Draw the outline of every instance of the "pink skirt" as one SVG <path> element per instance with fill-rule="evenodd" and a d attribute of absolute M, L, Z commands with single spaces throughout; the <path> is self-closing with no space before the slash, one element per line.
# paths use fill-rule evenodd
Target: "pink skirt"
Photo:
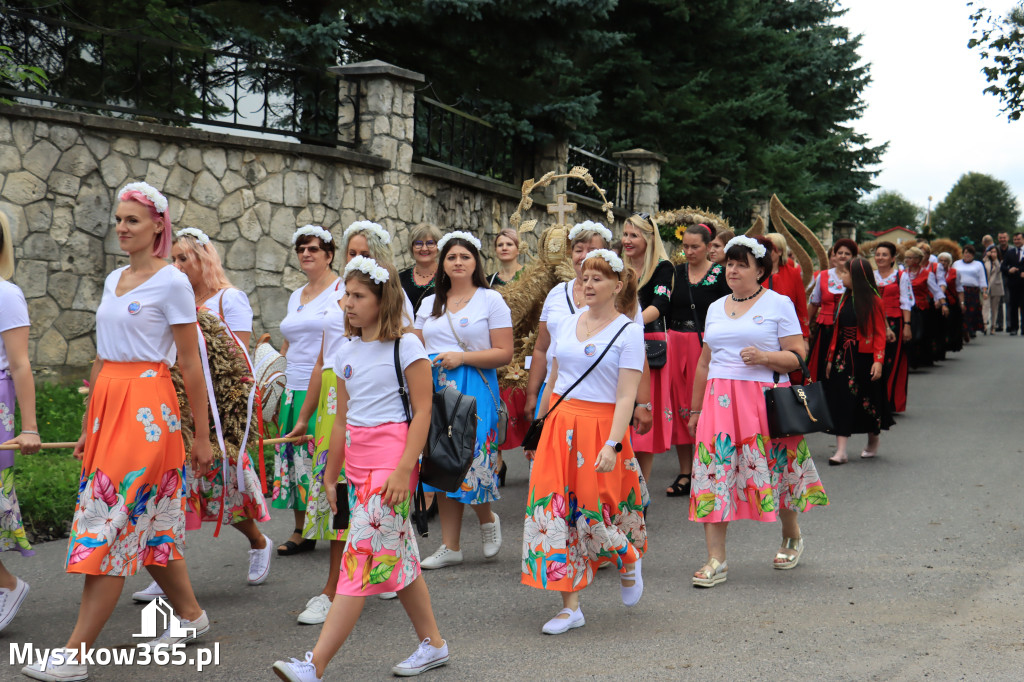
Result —
<path fill-rule="evenodd" d="M 775 521 L 777 509 L 804 511 L 813 506 L 826 506 L 828 501 L 803 435 L 772 440 L 769 435 L 764 393 L 773 383 L 742 380 L 708 379 L 696 432 L 689 519 L 700 522 L 724 522 L 742 519 L 752 519 L 767 522 Z"/>
<path fill-rule="evenodd" d="M 410 520 L 412 504 L 411 496 L 395 507 L 387 506 L 381 498 L 381 488 L 400 462 L 405 447 L 408 428 L 406 423 L 388 423 L 372 427 L 348 426 L 346 430 L 345 470 L 349 485 L 350 522 L 336 594 L 362 596 L 399 591 L 413 582 L 421 573 L 418 549 Z M 409 481 L 410 491 L 416 487 L 418 472 L 414 469 Z"/>
<path fill-rule="evenodd" d="M 652 427 L 646 434 L 640 435 L 632 434 L 632 444 L 635 452 L 648 453 L 660 453 L 669 449 L 672 443 L 673 424 L 676 420 L 673 410 L 670 391 L 671 378 L 670 363 L 666 359 L 666 365 L 660 369 L 651 369 L 651 398 L 653 423 Z M 663 332 L 644 334 L 645 340 L 665 340 L 667 335 Z M 668 356 L 671 354 L 671 339 L 668 343 Z"/>
<path fill-rule="evenodd" d="M 667 368 L 671 377 L 671 403 L 674 410 L 674 418 L 672 432 L 672 444 L 691 445 L 694 439 L 689 432 L 688 425 L 692 399 L 692 394 L 696 368 L 702 349 L 698 332 L 682 332 L 669 330 L 668 361 Z"/>

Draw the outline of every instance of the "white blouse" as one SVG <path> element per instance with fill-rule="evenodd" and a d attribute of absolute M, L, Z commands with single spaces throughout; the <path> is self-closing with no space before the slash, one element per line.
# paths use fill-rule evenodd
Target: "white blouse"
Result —
<path fill-rule="evenodd" d="M 890 285 L 899 279 L 899 289 L 900 309 L 909 311 L 913 309 L 915 302 L 911 281 L 912 278 L 898 270 L 894 269 L 887 277 L 882 278 L 877 270 L 874 273 L 876 284 L 879 288 Z"/>
<path fill-rule="evenodd" d="M 846 289 L 841 279 L 838 275 L 835 268 L 830 268 L 827 272 L 827 287 L 830 292 L 838 296 L 844 293 Z M 820 305 L 821 301 L 821 285 L 822 279 L 819 274 L 815 279 L 815 283 L 810 298 L 810 303 Z"/>
<path fill-rule="evenodd" d="M 957 289 L 958 292 L 963 292 L 963 287 L 972 287 L 985 288 L 988 286 L 987 275 L 983 263 L 975 259 L 969 263 L 962 260 L 958 260 L 952 265 L 958 274 Z"/>
<path fill-rule="evenodd" d="M 758 300 L 739 318 L 731 318 L 725 312 L 725 297 L 717 300 L 709 307 L 705 324 L 704 342 L 711 350 L 708 378 L 769 382 L 773 380 L 773 370 L 763 365 L 746 366 L 739 353 L 742 349 L 751 346 L 763 351 L 781 351 L 780 339 L 789 336 L 800 336 L 802 331 L 791 299 L 772 290 L 766 290 Z"/>
<path fill-rule="evenodd" d="M 112 271 L 106 278 L 101 301 L 96 313 L 97 353 L 101 359 L 119 362 L 161 362 L 171 366 L 176 362 L 176 350 L 171 325 L 196 322 L 197 317 L 193 290 L 186 275 L 171 266 L 164 266 L 143 283 L 119 297 L 115 290 L 127 266 Z"/>
<path fill-rule="evenodd" d="M 426 352 L 430 354 L 462 350 L 452 331 L 453 325 L 459 337 L 470 351 L 489 350 L 491 346 L 490 335 L 492 329 L 512 328 L 511 311 L 499 292 L 478 287 L 464 308 L 450 315 L 451 323 L 445 313 L 436 318 L 431 315 L 436 295 L 430 295 L 423 300 L 416 315 L 415 328 L 422 331 Z"/>
<path fill-rule="evenodd" d="M 30 322 L 26 300 L 22 291 L 16 284 L 0 278 L 0 333 L 22 327 L 30 327 Z M 3 339 L 0 337 L 0 371 L 8 371 L 10 366 Z"/>
<path fill-rule="evenodd" d="M 615 403 L 619 369 L 643 370 L 645 355 L 643 327 L 620 314 L 600 332 L 588 339 L 580 341 L 577 336 L 577 324 L 562 323 L 558 325 L 548 355 L 558 359 L 558 371 L 553 394 L 562 395 L 594 363 L 624 324 L 628 325 L 617 338 L 600 363 L 577 387 L 572 389 L 566 400 L 574 399 L 605 403 Z M 577 321 L 579 317 L 571 316 L 568 320 Z"/>

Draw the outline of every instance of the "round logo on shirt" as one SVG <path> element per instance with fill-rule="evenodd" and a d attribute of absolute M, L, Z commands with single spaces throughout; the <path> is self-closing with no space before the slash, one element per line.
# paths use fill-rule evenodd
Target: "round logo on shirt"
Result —
<path fill-rule="evenodd" d="M 137 301 L 132 301 L 127 308 L 129 314 L 134 315 L 140 312 L 142 308 L 141 302 Z"/>
<path fill-rule="evenodd" d="M 343 375 L 346 380 L 351 378 L 352 376 L 352 369 L 351 365 L 346 365 L 343 370 Z"/>
<path fill-rule="evenodd" d="M 596 346 L 593 344 L 588 344 L 584 349 L 584 353 L 589 357 L 594 355 L 596 352 Z"/>
<path fill-rule="evenodd" d="M 755 315 L 752 319 L 755 324 L 762 324 L 764 321 L 764 317 L 760 315 Z"/>
<path fill-rule="evenodd" d="M 469 324 L 469 319 L 466 317 L 464 317 L 459 320 L 459 323 L 460 327 L 467 327 Z"/>

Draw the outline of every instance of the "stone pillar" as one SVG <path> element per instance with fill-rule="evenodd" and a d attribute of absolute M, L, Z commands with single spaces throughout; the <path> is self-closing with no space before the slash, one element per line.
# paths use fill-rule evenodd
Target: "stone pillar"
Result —
<path fill-rule="evenodd" d="M 552 170 L 557 174 L 562 174 L 568 172 L 568 141 L 564 139 L 559 139 L 538 144 L 535 157 L 535 168 L 534 177 L 539 178 Z M 555 196 L 566 192 L 567 186 L 567 178 L 562 178 L 554 181 L 542 191 L 543 202 L 550 203 L 554 201 Z"/>
<path fill-rule="evenodd" d="M 662 165 L 667 162 L 667 158 L 654 152 L 638 148 L 621 152 L 614 153 L 613 157 L 631 168 L 635 174 L 635 189 L 633 205 L 633 210 L 639 212 L 647 212 L 653 215 L 659 210 L 659 184 Z"/>
<path fill-rule="evenodd" d="M 836 220 L 832 226 L 832 233 L 835 240 L 846 238 L 856 240 L 856 223 L 848 220 Z"/>
<path fill-rule="evenodd" d="M 341 83 L 341 93 L 344 100 L 339 116 L 339 125 L 343 139 L 350 135 L 357 151 L 382 157 L 391 161 L 393 169 L 403 173 L 410 173 L 413 154 L 415 103 L 415 86 L 425 81 L 425 75 L 376 60 L 335 67 L 329 70 L 343 77 L 348 83 Z"/>

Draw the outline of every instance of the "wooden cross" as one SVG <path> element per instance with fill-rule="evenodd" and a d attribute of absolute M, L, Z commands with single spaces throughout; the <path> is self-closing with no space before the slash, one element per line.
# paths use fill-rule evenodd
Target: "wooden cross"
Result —
<path fill-rule="evenodd" d="M 575 213 L 578 204 L 571 202 L 566 202 L 567 194 L 558 194 L 556 197 L 556 204 L 547 204 L 547 212 L 550 214 L 558 214 L 557 224 L 563 225 L 568 224 L 565 217 L 568 214 Z"/>

